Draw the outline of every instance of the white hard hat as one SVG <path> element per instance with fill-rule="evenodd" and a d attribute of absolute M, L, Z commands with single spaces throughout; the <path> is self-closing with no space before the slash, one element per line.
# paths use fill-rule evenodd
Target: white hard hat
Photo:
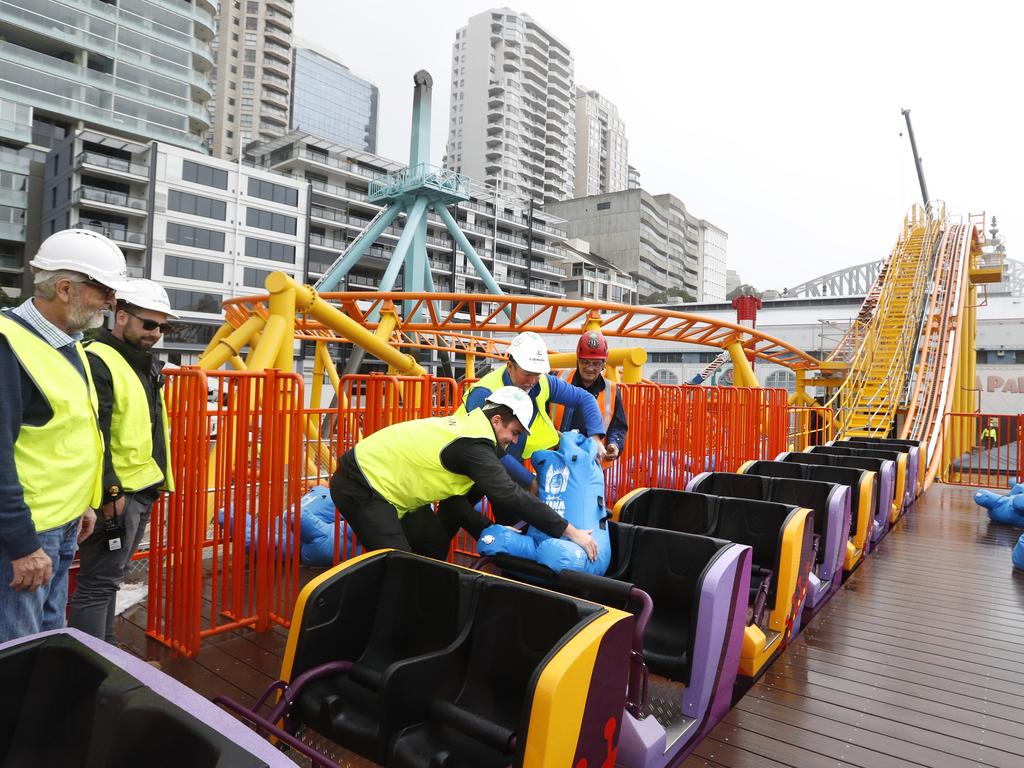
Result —
<path fill-rule="evenodd" d="M 529 373 L 546 374 L 551 370 L 545 342 L 536 332 L 528 331 L 519 334 L 511 340 L 509 351 L 509 355 L 517 364 L 521 368 Z"/>
<path fill-rule="evenodd" d="M 162 286 L 152 280 L 144 279 L 135 279 L 130 281 L 127 288 L 117 291 L 116 298 L 138 308 L 151 310 L 163 313 L 172 318 L 178 318 L 177 314 L 172 311 L 166 291 Z"/>
<path fill-rule="evenodd" d="M 519 388 L 511 386 L 504 386 L 487 395 L 486 402 L 507 406 L 512 410 L 513 414 L 521 423 L 526 433 L 530 432 L 529 426 L 534 414 L 534 405 L 530 397 Z"/>
<path fill-rule="evenodd" d="M 48 271 L 67 270 L 81 273 L 117 292 L 128 286 L 125 256 L 114 242 L 101 234 L 86 229 L 69 229 L 54 233 L 43 241 L 30 265 L 38 269 Z"/>

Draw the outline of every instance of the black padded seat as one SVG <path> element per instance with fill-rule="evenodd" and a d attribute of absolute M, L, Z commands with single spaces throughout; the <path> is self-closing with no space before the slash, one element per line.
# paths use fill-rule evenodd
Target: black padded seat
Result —
<path fill-rule="evenodd" d="M 747 474 L 761 475 L 769 477 L 784 477 L 801 479 L 805 477 L 803 465 L 781 461 L 761 460 L 748 462 L 743 471 Z"/>
<path fill-rule="evenodd" d="M 621 513 L 621 521 L 633 524 L 708 536 L 712 535 L 716 524 L 714 510 L 715 503 L 711 497 L 704 494 L 662 489 L 648 489 L 628 501 Z"/>
<path fill-rule="evenodd" d="M 465 672 L 453 697 L 438 696 L 429 707 L 426 721 L 403 729 L 395 739 L 387 765 L 392 768 L 502 768 L 510 764 L 520 764 L 532 705 L 532 692 L 544 664 L 561 645 L 564 638 L 602 611 L 602 607 L 528 586 L 494 579 L 480 581 L 480 594 L 469 635 Z"/>
<path fill-rule="evenodd" d="M 355 642 L 339 642 L 332 659 L 353 660 L 353 667 L 347 672 L 315 680 L 300 691 L 296 699 L 294 712 L 299 722 L 349 749 L 377 762 L 384 762 L 390 738 L 398 728 L 408 724 L 395 708 L 386 713 L 384 708 L 386 678 L 400 663 L 440 651 L 457 641 L 472 599 L 471 589 L 478 576 L 464 576 L 460 570 L 443 563 L 392 552 L 387 558 L 377 558 L 376 567 L 384 569 L 375 583 L 363 585 L 369 594 L 360 597 L 373 600 L 365 613 L 337 628 L 342 636 L 353 634 Z M 357 630 L 358 624 L 366 624 L 368 632 Z"/>
<path fill-rule="evenodd" d="M 698 476 L 687 489 L 692 491 L 705 494 L 730 496 L 754 499 L 766 499 L 769 484 L 765 478 L 753 473 L 709 472 Z"/>
<path fill-rule="evenodd" d="M 814 532 L 821 542 L 825 541 L 828 534 L 829 507 L 836 484 L 817 480 L 788 478 L 772 478 L 767 500 L 813 509 L 813 518 Z M 824 542 L 818 549 L 816 561 L 819 565 L 825 562 L 825 547 Z"/>
<path fill-rule="evenodd" d="M 873 472 L 880 478 L 884 460 L 872 457 L 822 453 L 791 452 L 785 455 L 782 461 L 814 465 L 821 467 L 844 468 Z M 876 479 L 874 490 L 873 509 L 877 512 L 878 505 L 882 503 L 879 497 L 882 491 L 882 483 Z M 851 517 L 851 533 L 855 533 L 857 526 L 857 516 L 855 512 Z M 851 505 L 857 504 L 860 495 L 855 493 L 851 498 Z M 826 479 L 822 476 L 814 479 Z M 854 510 L 858 509 L 859 507 L 850 507 Z"/>
<path fill-rule="evenodd" d="M 717 556 L 732 543 L 720 539 L 653 528 L 635 528 L 629 567 L 620 577 L 651 595 L 654 607 L 644 640 L 644 655 L 647 665 L 653 672 L 685 684 L 690 682 L 701 587 L 704 575 Z"/>
<path fill-rule="evenodd" d="M 620 521 L 640 526 L 655 527 L 707 536 L 751 546 L 752 552 L 751 599 L 752 604 L 760 584 L 759 567 L 777 575 L 779 570 L 783 526 L 795 508 L 786 504 L 665 489 L 648 489 L 627 502 L 620 511 Z M 777 583 L 773 578 L 768 594 L 769 605 L 774 603 Z"/>

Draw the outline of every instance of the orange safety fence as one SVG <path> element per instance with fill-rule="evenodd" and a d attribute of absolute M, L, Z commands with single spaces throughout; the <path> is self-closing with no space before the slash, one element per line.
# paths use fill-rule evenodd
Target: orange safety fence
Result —
<path fill-rule="evenodd" d="M 1024 434 L 1024 414 L 947 413 L 943 420 L 942 443 L 946 446 L 943 458 L 941 480 L 947 484 L 1004 489 L 1024 478 L 1024 459 L 1019 448 Z"/>
<path fill-rule="evenodd" d="M 310 487 L 328 484 L 338 457 L 362 438 L 394 423 L 454 412 L 469 381 L 460 386 L 451 378 L 360 375 L 342 377 L 337 402 L 330 407 L 303 407 L 303 383 L 297 374 L 234 372 L 205 373 L 193 367 L 171 371 L 165 391 L 171 425 L 173 466 L 178 490 L 154 509 L 151 535 L 148 634 L 185 654 L 195 654 L 203 637 L 246 625 L 262 631 L 274 623 L 287 625 L 299 587 L 300 499 Z M 710 470 L 735 471 L 745 460 L 771 458 L 787 448 L 792 438 L 793 413 L 783 389 L 698 387 L 643 383 L 619 385 L 630 428 L 622 455 L 606 469 L 606 506 L 638 486 L 681 488 L 696 474 Z M 333 562 L 338 563 L 361 551 L 341 509 L 334 514 Z M 453 542 L 451 559 L 475 556 L 475 541 L 462 531 Z M 207 403 L 207 376 L 217 383 L 215 402 Z"/>
<path fill-rule="evenodd" d="M 823 445 L 835 438 L 835 430 L 834 413 L 830 407 L 824 406 L 800 406 L 788 405 L 787 409 L 789 416 L 789 430 L 787 438 L 787 450 L 801 452 L 810 446 Z"/>
<path fill-rule="evenodd" d="M 167 372 L 165 394 L 171 428 L 171 462 L 175 476 L 176 493 L 165 495 L 153 511 L 150 536 L 147 634 L 188 656 L 198 652 L 201 638 L 248 625 L 262 632 L 274 624 L 288 625 L 299 588 L 299 502 L 303 492 L 303 388 L 301 376 L 274 371 L 205 373 L 188 367 Z M 216 401 L 208 406 L 207 377 L 217 382 Z"/>

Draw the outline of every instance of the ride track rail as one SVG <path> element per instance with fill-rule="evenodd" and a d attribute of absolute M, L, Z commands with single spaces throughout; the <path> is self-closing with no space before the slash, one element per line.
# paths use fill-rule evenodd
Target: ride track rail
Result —
<path fill-rule="evenodd" d="M 482 354 L 486 357 L 502 357 L 503 342 L 481 334 L 513 334 L 525 331 L 577 334 L 589 322 L 599 324 L 603 335 L 616 338 L 698 344 L 723 348 L 738 340 L 747 356 L 795 370 L 817 370 L 820 361 L 788 343 L 739 324 L 674 310 L 591 301 L 512 295 L 382 292 L 326 292 L 318 297 L 339 307 L 347 316 L 368 329 L 375 330 L 380 312 L 402 304 L 405 308 L 404 317 L 390 340 L 393 346 Z M 349 341 L 301 312 L 295 318 L 295 338 L 312 341 Z M 239 322 L 245 309 L 256 315 L 268 317 L 267 295 L 238 297 L 224 301 L 230 323 Z"/>

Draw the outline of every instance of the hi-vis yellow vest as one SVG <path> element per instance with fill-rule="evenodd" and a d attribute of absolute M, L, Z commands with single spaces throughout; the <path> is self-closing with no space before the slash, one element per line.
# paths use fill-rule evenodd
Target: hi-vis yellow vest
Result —
<path fill-rule="evenodd" d="M 558 443 L 559 434 L 552 422 L 548 410 L 548 403 L 550 395 L 550 385 L 546 374 L 542 374 L 538 380 L 540 390 L 534 401 L 535 413 L 533 421 L 529 426 L 530 432 L 526 439 L 522 457 L 527 460 L 535 451 L 551 448 Z M 506 385 L 503 379 L 507 366 L 501 366 L 473 384 L 465 393 L 463 403 L 455 413 L 463 416 L 466 412 L 465 402 L 476 388 L 484 387 L 492 392 Z"/>
<path fill-rule="evenodd" d="M 397 509 L 399 517 L 432 502 L 465 494 L 475 483 L 468 476 L 452 473 L 443 466 L 440 457 L 441 451 L 457 438 L 481 438 L 497 445 L 493 429 L 484 412 L 479 409 L 470 414 L 419 419 L 394 425 L 363 438 L 355 446 L 355 458 L 366 480 L 377 492 Z"/>
<path fill-rule="evenodd" d="M 41 532 L 59 527 L 82 515 L 87 507 L 98 507 L 101 500 L 103 446 L 97 420 L 98 403 L 87 360 L 80 344 L 75 345 L 85 371 L 85 379 L 61 353 L 41 338 L 15 321 L 0 315 L 0 334 L 4 335 L 20 363 L 48 402 L 53 412 L 52 418 L 43 426 L 21 425 L 14 447 L 15 463 L 25 502 L 31 513 L 35 529 Z"/>
<path fill-rule="evenodd" d="M 94 355 L 104 362 L 110 371 L 113 385 L 113 404 L 110 433 L 110 449 L 113 468 L 124 491 L 136 491 L 151 487 L 161 482 L 166 490 L 173 491 L 173 476 L 171 470 L 168 419 L 162 397 L 157 393 L 161 413 L 162 429 L 168 471 L 165 479 L 163 470 L 153 458 L 152 426 L 150 419 L 149 402 L 144 386 L 137 373 L 115 348 L 100 342 L 92 342 L 86 349 L 87 353 Z"/>

